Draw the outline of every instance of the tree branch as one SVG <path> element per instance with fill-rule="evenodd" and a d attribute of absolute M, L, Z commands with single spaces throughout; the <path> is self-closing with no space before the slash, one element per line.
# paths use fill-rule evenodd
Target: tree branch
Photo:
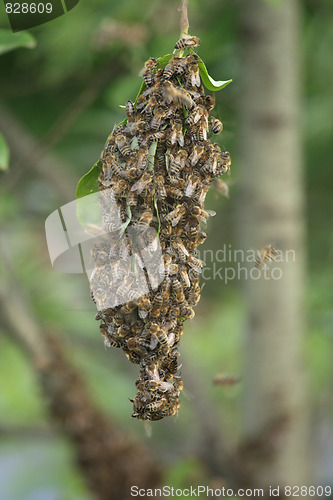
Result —
<path fill-rule="evenodd" d="M 131 437 L 120 431 L 112 420 L 97 408 L 92 400 L 83 380 L 77 371 L 66 358 L 62 345 L 58 338 L 46 331 L 38 322 L 32 313 L 27 299 L 22 291 L 9 250 L 6 246 L 6 240 L 4 236 L 0 241 L 0 252 L 3 278 L 0 293 L 0 315 L 8 332 L 12 332 L 29 354 L 40 380 L 44 395 L 48 402 L 51 415 L 61 429 L 74 444 L 78 464 L 91 490 L 99 500 L 109 500 L 113 498 L 120 500 L 130 500 L 130 485 L 137 485 L 141 488 L 154 488 L 160 484 L 160 470 L 148 449 Z"/>

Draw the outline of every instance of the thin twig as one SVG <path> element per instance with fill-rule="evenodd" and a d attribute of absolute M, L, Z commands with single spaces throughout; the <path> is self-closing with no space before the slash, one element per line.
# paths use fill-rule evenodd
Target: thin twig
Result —
<path fill-rule="evenodd" d="M 184 34 L 188 34 L 189 28 L 188 13 L 187 8 L 188 4 L 188 0 L 181 0 L 181 3 L 178 9 L 178 10 L 181 14 L 180 19 L 180 38 L 182 38 Z"/>

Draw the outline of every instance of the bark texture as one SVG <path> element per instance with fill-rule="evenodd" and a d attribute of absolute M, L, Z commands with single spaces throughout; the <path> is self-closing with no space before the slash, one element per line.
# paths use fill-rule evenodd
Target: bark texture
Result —
<path fill-rule="evenodd" d="M 282 272 L 282 279 L 249 279 L 244 281 L 244 293 L 248 308 L 245 354 L 244 438 L 241 454 L 244 481 L 258 487 L 273 485 L 302 485 L 307 483 L 308 473 L 306 400 L 305 396 L 302 361 L 302 341 L 305 329 L 304 312 L 305 263 L 304 252 L 304 212 L 301 135 L 300 130 L 300 8 L 298 0 L 281 0 L 275 3 L 264 0 L 243 0 L 241 19 L 242 78 L 243 86 L 240 104 L 241 146 L 241 173 L 239 231 L 240 246 L 244 249 L 259 249 L 270 243 L 282 251 L 286 261 L 286 250 L 295 250 L 295 261 L 289 253 L 289 261 L 270 264 L 271 271 L 277 266 Z M 280 272 L 275 271 L 274 278 L 280 276 Z"/>

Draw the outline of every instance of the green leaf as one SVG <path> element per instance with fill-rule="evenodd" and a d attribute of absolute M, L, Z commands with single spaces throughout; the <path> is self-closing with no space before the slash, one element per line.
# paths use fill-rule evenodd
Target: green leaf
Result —
<path fill-rule="evenodd" d="M 137 102 L 139 97 L 146 86 L 144 81 L 143 81 L 140 88 L 138 93 L 134 102 L 134 104 L 135 106 Z"/>
<path fill-rule="evenodd" d="M 148 170 L 153 170 L 154 168 L 154 159 L 156 151 L 157 146 L 157 142 L 153 142 L 150 146 L 149 148 L 148 155 Z"/>
<path fill-rule="evenodd" d="M 99 159 L 90 170 L 89 172 L 82 177 L 78 183 L 76 191 L 76 198 L 78 199 L 98 191 L 98 184 L 97 180 L 100 173 L 101 162 Z"/>
<path fill-rule="evenodd" d="M 36 41 L 34 37 L 29 33 L 25 31 L 13 34 L 11 30 L 4 29 L 0 29 L 0 55 L 15 49 L 23 47 L 33 49 L 36 45 Z"/>
<path fill-rule="evenodd" d="M 0 170 L 7 170 L 9 166 L 9 149 L 7 144 L 2 134 L 0 132 Z"/>
<path fill-rule="evenodd" d="M 164 56 L 157 59 L 157 60 L 159 64 L 158 68 L 164 68 L 167 64 L 171 58 L 172 56 L 172 54 L 168 54 Z"/>
<path fill-rule="evenodd" d="M 231 79 L 226 81 L 216 81 L 209 75 L 206 67 L 204 63 L 200 58 L 198 64 L 201 78 L 203 82 L 203 83 L 208 90 L 215 91 L 221 90 L 234 80 Z"/>
<path fill-rule="evenodd" d="M 158 220 L 158 229 L 157 233 L 159 237 L 161 225 L 161 220 L 160 220 L 158 208 L 156 196 L 154 194 L 154 206 L 156 211 L 156 215 Z"/>

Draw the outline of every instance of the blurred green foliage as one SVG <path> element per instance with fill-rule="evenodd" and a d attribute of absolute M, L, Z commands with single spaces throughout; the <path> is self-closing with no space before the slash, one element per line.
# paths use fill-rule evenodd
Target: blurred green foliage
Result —
<path fill-rule="evenodd" d="M 182 346 L 182 371 L 185 387 L 181 410 L 177 418 L 154 423 L 152 439 L 147 439 L 143 424 L 132 419 L 129 398 L 134 396 L 137 367 L 130 365 L 120 351 L 104 349 L 85 276 L 56 274 L 50 267 L 44 235 L 44 219 L 60 205 L 60 195 L 52 184 L 33 169 L 24 174 L 6 191 L 6 184 L 15 171 L 15 164 L 7 174 L 0 173 L 0 224 L 17 271 L 35 315 L 48 330 L 58 332 L 65 344 L 70 358 L 83 373 L 95 399 L 127 432 L 133 432 L 149 443 L 167 465 L 167 482 L 176 487 L 184 487 L 199 477 L 202 483 L 207 482 L 206 473 L 193 455 L 204 427 L 201 404 L 205 404 L 208 412 L 213 408 L 223 423 L 222 432 L 235 441 L 240 429 L 238 418 L 243 383 L 230 387 L 214 387 L 212 381 L 217 372 L 241 376 L 245 314 L 236 281 L 226 284 L 218 280 L 207 280 L 194 321 L 186 323 Z M 32 30 L 38 46 L 32 51 L 21 49 L 1 55 L 0 94 L 12 111 L 32 134 L 41 139 L 50 133 L 60 116 L 69 124 L 67 132 L 57 140 L 52 151 L 70 167 L 69 176 L 77 180 L 95 163 L 113 126 L 124 118 L 124 110 L 118 107 L 129 99 L 134 100 L 141 82 L 138 75 L 144 61 L 150 56 L 159 57 L 171 51 L 179 35 L 178 0 L 166 3 L 161 0 L 125 0 L 121 2 L 96 0 L 92 3 L 82 2 L 66 15 Z M 332 164 L 333 69 L 329 49 L 333 43 L 331 0 L 304 0 L 303 7 L 301 57 L 303 61 L 303 124 L 305 151 L 308 235 L 307 240 L 309 275 L 307 297 L 308 330 L 305 348 L 312 408 L 321 407 L 333 415 L 332 391 L 333 299 L 333 231 Z M 9 333 L 4 330 L 0 346 L 0 375 L 2 383 L 0 397 L 0 426 L 6 434 L 0 454 L 1 495 L 7 500 L 91 499 L 76 468 L 72 464 L 73 451 L 55 430 L 35 435 L 29 428 L 46 428 L 47 413 L 34 371 Z M 210 192 L 206 206 L 219 214 L 208 222 L 206 249 L 219 249 L 225 244 L 235 245 L 235 197 L 238 175 L 237 139 L 237 110 L 239 95 L 240 63 L 238 49 L 238 16 L 240 3 L 229 0 L 210 0 L 203 5 L 199 0 L 191 0 L 189 8 L 190 33 L 200 37 L 202 44 L 197 51 L 212 75 L 222 79 L 233 78 L 234 83 L 216 94 L 216 114 L 225 124 L 220 144 L 231 152 L 233 158 L 230 202 Z M 78 99 L 87 89 L 96 94 L 90 103 Z M 107 67 L 111 78 L 95 90 Z M 71 122 L 67 111 L 73 105 L 78 118 Z M 33 472 L 29 463 L 38 464 L 38 474 Z M 24 437 L 14 429 L 27 428 Z"/>

